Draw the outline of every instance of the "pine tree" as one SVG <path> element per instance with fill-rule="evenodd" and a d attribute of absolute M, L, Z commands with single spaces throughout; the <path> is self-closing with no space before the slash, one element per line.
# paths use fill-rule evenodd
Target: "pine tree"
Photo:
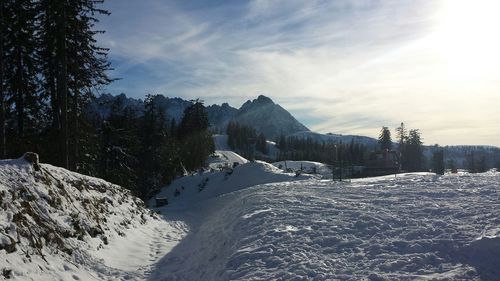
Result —
<path fill-rule="evenodd" d="M 409 133 L 405 146 L 405 150 L 403 156 L 403 163 L 404 169 L 411 172 L 420 171 L 423 169 L 423 153 L 421 135 L 418 129 L 411 129 Z"/>
<path fill-rule="evenodd" d="M 179 128 L 179 136 L 182 138 L 187 136 L 193 133 L 207 130 L 209 126 L 208 116 L 206 112 L 202 101 L 198 99 L 194 101 L 193 100 L 193 104 L 185 109 L 182 120 L 181 120 Z"/>
<path fill-rule="evenodd" d="M 6 139 L 10 144 L 10 149 L 9 154 L 18 156 L 17 155 L 31 148 L 29 136 L 38 133 L 39 114 L 42 103 L 38 95 L 38 64 L 36 54 L 37 42 L 35 37 L 36 31 L 36 18 L 37 10 L 34 2 L 27 0 L 11 0 L 9 1 L 2 1 L 3 15 L 2 19 L 3 39 L 2 46 L 3 44 L 3 77 L 4 87 L 2 93 L 2 98 L 3 102 L 8 102 L 8 105 L 3 104 L 7 109 L 12 107 L 13 111 L 3 120 L 8 119 L 14 125 L 5 136 L 10 135 L 10 140 Z"/>
<path fill-rule="evenodd" d="M 6 31 L 4 27 L 6 23 L 4 15 L 5 5 L 6 1 L 0 1 L 0 159 L 6 158 L 6 133 L 5 129 L 6 125 L 6 118 L 5 109 L 6 111 L 5 103 L 4 80 L 4 39 L 6 36 Z"/>
<path fill-rule="evenodd" d="M 145 103 L 144 113 L 141 119 L 138 133 L 140 154 L 138 156 L 139 166 L 138 173 L 140 184 L 138 194 L 140 197 L 144 198 L 152 191 L 158 188 L 163 184 L 162 167 L 162 148 L 166 143 L 167 129 L 165 120 L 163 120 L 165 115 L 162 108 L 161 108 L 155 103 L 156 95 L 147 95 L 144 103 Z"/>
<path fill-rule="evenodd" d="M 432 164 L 433 168 L 432 169 L 434 173 L 438 174 L 443 175 L 445 171 L 444 162 L 444 152 L 441 148 L 440 150 L 434 152 L 433 155 L 432 160 Z"/>
<path fill-rule="evenodd" d="M 403 168 L 404 157 L 405 151 L 405 143 L 407 139 L 407 131 L 403 122 L 401 122 L 400 127 L 396 128 L 396 135 L 398 142 L 398 152 L 399 156 L 400 170 L 404 169 Z"/>
<path fill-rule="evenodd" d="M 90 89 L 97 88 L 110 82 L 106 72 L 110 68 L 107 59 L 107 49 L 96 46 L 95 35 L 102 32 L 93 30 L 94 25 L 97 21 L 96 15 L 106 15 L 110 14 L 105 10 L 96 7 L 104 1 L 84 0 L 67 1 L 51 0 L 40 0 L 40 13 L 39 17 L 40 27 L 40 56 L 44 58 L 42 66 L 44 96 L 50 99 L 50 114 L 52 121 L 52 135 L 61 141 L 60 165 L 74 169 L 81 163 L 79 151 L 84 144 L 79 142 L 85 138 L 79 137 L 82 109 L 92 96 Z"/>
<path fill-rule="evenodd" d="M 192 105 L 185 109 L 182 119 L 179 126 L 179 139 L 182 144 L 180 151 L 184 166 L 189 170 L 193 170 L 204 166 L 206 158 L 214 151 L 214 144 L 210 133 L 208 130 L 209 124 L 208 119 L 208 115 L 201 100 L 196 100 Z"/>
<path fill-rule="evenodd" d="M 392 142 L 390 130 L 386 127 L 384 125 L 381 130 L 378 141 L 380 146 L 381 150 L 391 150 L 392 148 Z"/>
<path fill-rule="evenodd" d="M 256 148 L 256 149 L 264 154 L 267 154 L 268 152 L 267 143 L 265 135 L 262 133 L 260 133 L 257 139 Z"/>

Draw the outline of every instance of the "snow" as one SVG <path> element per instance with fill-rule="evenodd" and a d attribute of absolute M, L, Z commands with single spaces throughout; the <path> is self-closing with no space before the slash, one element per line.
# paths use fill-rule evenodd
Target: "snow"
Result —
<path fill-rule="evenodd" d="M 438 176 L 428 173 L 420 173 L 355 180 L 350 183 L 334 183 L 330 181 L 311 179 L 257 185 L 201 201 L 187 209 L 179 209 L 174 206 L 163 207 L 162 211 L 175 218 L 182 218 L 190 227 L 189 234 L 161 260 L 150 276 L 150 280 L 494 280 L 500 275 L 499 259 L 500 174 L 494 172 L 476 175 L 467 174 Z"/>
<path fill-rule="evenodd" d="M 142 202 L 120 187 L 96 178 L 85 176 L 46 164 L 41 164 L 41 170 L 36 172 L 30 164 L 21 158 L 0 161 L 0 239 L 0 274 L 13 280 L 123 280 L 128 279 L 143 280 L 155 263 L 168 252 L 186 233 L 185 223 L 158 219 L 142 206 Z M 7 252 L 7 246 L 11 247 L 15 244 L 15 250 Z"/>
<path fill-rule="evenodd" d="M 153 198 L 149 202 L 149 206 L 156 207 L 155 198 L 168 198 L 169 204 L 178 208 L 184 208 L 198 204 L 199 202 L 214 198 L 225 194 L 256 185 L 277 182 L 289 182 L 297 180 L 309 179 L 312 176 L 306 175 L 296 176 L 295 173 L 286 173 L 272 165 L 261 161 L 254 161 L 241 164 L 232 169 L 213 172 L 206 172 L 180 178 L 174 181 L 168 186 L 164 188 Z M 176 190 L 180 193 L 175 197 Z"/>
<path fill-rule="evenodd" d="M 283 170 L 290 169 L 294 171 L 298 171 L 302 170 L 304 173 L 320 175 L 322 178 L 332 178 L 332 170 L 325 164 L 319 162 L 307 161 L 292 161 L 288 160 L 286 161 L 280 161 L 271 164 Z"/>
<path fill-rule="evenodd" d="M 227 143 L 228 135 L 214 135 L 213 137 L 215 148 L 215 153 L 209 158 L 208 162 L 210 167 L 214 169 L 218 169 L 222 167 L 232 167 L 236 163 L 241 164 L 248 163 L 249 161 L 235 152 L 231 151 Z"/>
<path fill-rule="evenodd" d="M 72 255 L 65 254 L 48 244 L 42 248 L 46 261 L 34 252 L 26 238 L 21 238 L 17 251 L 10 253 L 0 249 L 0 270 L 11 269 L 13 280 L 339 280 L 498 280 L 500 273 L 500 172 L 478 174 L 460 173 L 440 176 L 430 173 L 414 173 L 353 180 L 349 183 L 335 182 L 304 174 L 298 177 L 261 161 L 243 162 L 231 170 L 204 172 L 178 179 L 161 191 L 157 197 L 168 197 L 169 205 L 154 208 L 155 200 L 148 202 L 160 219 L 150 215 L 144 224 L 137 213 L 145 210 L 127 192 L 118 187 L 98 179 L 87 177 L 48 165 L 41 166 L 62 183 L 70 198 L 62 199 L 62 208 L 46 208 L 46 213 L 58 228 L 70 227 L 68 210 L 79 209 L 83 221 L 90 226 L 94 222 L 90 212 L 82 206 L 82 199 L 103 200 L 114 203 L 103 214 L 109 219 L 101 224 L 109 241 L 106 246 L 101 237 L 85 235 L 82 241 L 69 236 L 64 242 L 75 249 Z M 27 186 L 40 203 L 47 199 L 55 183 L 40 181 L 30 165 L 20 159 L 0 162 L 0 190 L 16 190 L 17 186 Z M 20 205 L 9 196 L 3 194 L 1 206 L 8 209 L 0 214 L 0 243 L 5 246 L 24 227 L 11 222 Z M 289 167 L 324 167 L 319 163 L 301 161 L 286 161 Z M 223 136 L 216 138 L 217 151 L 223 155 L 228 151 Z M 75 180 L 85 180 L 87 189 L 76 189 Z M 26 258 L 23 251 L 30 251 L 30 258 Z M 238 159 L 238 154 L 227 154 Z"/>

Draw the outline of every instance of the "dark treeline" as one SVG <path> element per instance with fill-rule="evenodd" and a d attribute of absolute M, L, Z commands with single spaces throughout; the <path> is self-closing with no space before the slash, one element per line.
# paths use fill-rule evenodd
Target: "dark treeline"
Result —
<path fill-rule="evenodd" d="M 268 149 L 267 144 L 266 137 L 263 133 L 257 134 L 256 130 L 252 127 L 245 125 L 240 124 L 232 121 L 228 123 L 226 129 L 226 133 L 228 136 L 228 146 L 233 150 L 237 151 L 244 157 L 248 159 L 256 159 L 256 150 L 261 153 L 257 158 L 267 158 L 262 156 L 268 153 Z"/>
<path fill-rule="evenodd" d="M 500 149 L 496 147 L 478 146 L 445 146 L 443 148 L 445 152 L 445 157 L 447 158 L 446 167 L 450 169 L 466 169 L 471 172 L 484 172 L 492 168 L 500 168 Z"/>
<path fill-rule="evenodd" d="M 100 177 L 131 189 L 144 199 L 149 193 L 185 171 L 195 170 L 203 166 L 206 158 L 213 150 L 213 143 L 208 131 L 208 118 L 202 103 L 196 100 L 185 112 L 179 124 L 166 118 L 167 114 L 154 105 L 151 96 L 147 98 L 144 112 L 139 112 L 113 110 L 105 120 L 95 120 L 84 113 L 88 105 L 99 91 L 113 80 L 106 73 L 111 69 L 107 56 L 108 50 L 97 45 L 95 35 L 104 31 L 94 30 L 99 16 L 109 15 L 108 11 L 98 8 L 105 0 L 1 0 L 0 8 L 0 158 L 16 158 L 28 150 L 39 154 L 43 162 L 52 164 L 90 175 Z"/>
<path fill-rule="evenodd" d="M 308 138 L 286 137 L 282 135 L 276 140 L 277 146 L 280 150 L 277 161 L 288 160 L 302 160 L 319 162 L 324 163 L 332 163 L 332 161 L 344 161 L 353 165 L 363 166 L 368 155 L 368 148 L 364 145 L 353 141 L 348 144 L 341 143 L 321 142 Z"/>

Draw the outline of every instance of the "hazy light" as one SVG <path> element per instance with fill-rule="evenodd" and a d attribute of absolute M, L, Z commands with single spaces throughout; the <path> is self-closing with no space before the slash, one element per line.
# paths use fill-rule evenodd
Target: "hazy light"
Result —
<path fill-rule="evenodd" d="M 443 3 L 443 7 L 438 24 L 437 31 L 434 35 L 436 47 L 445 60 L 447 67 L 446 69 L 448 78 L 454 82 L 467 83 L 472 83 L 483 82 L 498 75 L 500 59 L 500 36 L 498 35 L 500 24 L 500 19 L 499 15 L 500 7 L 500 1 L 494 0 L 448 0 Z"/>

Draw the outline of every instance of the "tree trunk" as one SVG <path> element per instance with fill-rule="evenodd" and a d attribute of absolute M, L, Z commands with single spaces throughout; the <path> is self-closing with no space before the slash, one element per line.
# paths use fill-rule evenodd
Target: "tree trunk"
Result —
<path fill-rule="evenodd" d="M 58 53 L 59 75 L 57 84 L 58 88 L 58 97 L 60 98 L 61 118 L 61 155 L 62 159 L 61 166 L 68 169 L 68 133 L 67 110 L 67 98 L 68 94 L 67 81 L 67 63 L 66 40 L 66 20 L 65 1 L 60 1 L 60 10 L 58 10 L 62 12 L 58 15 L 58 27 L 59 31 L 58 46 L 59 44 Z"/>
<path fill-rule="evenodd" d="M 79 92 L 76 86 L 74 89 L 73 111 L 73 161 L 73 165 L 72 170 L 76 171 L 77 169 L 78 164 L 79 160 L 79 123 L 78 104 Z"/>
<path fill-rule="evenodd" d="M 60 100 L 59 100 L 56 88 L 56 74 L 52 73 L 52 77 L 48 79 L 51 103 L 52 123 L 52 129 L 56 132 L 60 130 L 61 129 L 60 120 Z"/>
<path fill-rule="evenodd" d="M 5 105 L 4 84 L 4 29 L 4 15 L 3 17 L 4 9 L 4 1 L 2 0 L 0 6 L 0 159 L 6 158 L 6 146 L 5 123 Z"/>
<path fill-rule="evenodd" d="M 16 104 L 17 124 L 18 134 L 20 138 L 24 137 L 24 92 L 23 88 L 24 86 L 23 72 L 22 74 L 23 68 L 22 53 L 21 46 L 17 46 L 16 57 L 17 70 L 16 79 Z"/>

